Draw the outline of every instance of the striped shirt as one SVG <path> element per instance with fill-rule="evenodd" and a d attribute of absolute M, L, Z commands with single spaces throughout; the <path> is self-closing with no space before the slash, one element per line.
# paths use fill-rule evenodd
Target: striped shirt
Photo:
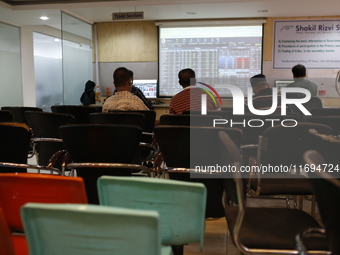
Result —
<path fill-rule="evenodd" d="M 117 92 L 112 96 L 106 99 L 102 109 L 102 112 L 107 112 L 110 110 L 122 110 L 126 111 L 133 110 L 149 110 L 149 109 L 143 102 L 140 98 L 132 94 L 131 92 L 127 91 L 120 91 L 122 92 Z"/>
<path fill-rule="evenodd" d="M 185 111 L 200 111 L 201 109 L 201 99 L 203 94 L 207 95 L 207 111 L 217 110 L 221 108 L 220 107 L 219 103 L 215 98 L 215 103 L 213 100 L 207 93 L 200 89 L 193 86 L 189 86 L 177 94 L 171 99 L 169 113 L 172 114 L 181 114 Z"/>

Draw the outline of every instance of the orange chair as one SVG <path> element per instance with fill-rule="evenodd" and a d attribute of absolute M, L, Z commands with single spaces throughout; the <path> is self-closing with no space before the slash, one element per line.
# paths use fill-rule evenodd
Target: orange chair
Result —
<path fill-rule="evenodd" d="M 20 213 L 20 207 L 29 202 L 44 203 L 72 203 L 87 204 L 87 198 L 83 179 L 79 177 L 66 177 L 54 175 L 50 175 L 30 173 L 5 173 L 0 175 L 0 206 L 1 207 L 8 225 L 12 233 L 12 239 L 15 250 L 15 254 L 22 255 L 28 254 L 26 239 L 24 235 L 19 233 L 24 231 Z"/>
<path fill-rule="evenodd" d="M 1 235 L 0 242 L 0 254 L 13 255 L 15 255 L 13 243 L 11 238 L 11 234 L 7 223 L 2 211 L 0 207 L 0 237 Z"/>

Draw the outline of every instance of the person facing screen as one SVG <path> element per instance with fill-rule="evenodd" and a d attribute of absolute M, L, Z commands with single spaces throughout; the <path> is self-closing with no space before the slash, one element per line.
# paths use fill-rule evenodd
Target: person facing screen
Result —
<path fill-rule="evenodd" d="M 106 99 L 101 112 L 107 112 L 110 110 L 126 110 L 124 111 L 133 110 L 150 110 L 143 102 L 140 98 L 135 95 L 131 93 L 132 81 L 130 77 L 129 70 L 124 67 L 119 67 L 114 71 L 113 76 L 115 86 L 118 91 L 112 96 Z"/>
<path fill-rule="evenodd" d="M 194 71 L 189 68 L 185 68 L 187 69 L 183 69 L 178 73 L 179 83 L 184 89 L 171 98 L 170 105 L 169 114 L 181 114 L 185 111 L 200 111 L 201 109 L 202 95 L 207 93 L 206 92 L 196 87 L 195 88 L 196 82 L 196 76 Z M 211 97 L 207 95 L 207 111 L 217 110 L 221 109 L 219 103 L 215 103 Z"/>
<path fill-rule="evenodd" d="M 129 76 L 130 77 L 132 86 L 131 85 L 131 90 L 130 92 L 140 98 L 146 106 L 150 109 L 152 109 L 152 102 L 148 99 L 145 96 L 141 90 L 137 87 L 133 85 L 134 75 L 133 71 L 132 70 L 128 70 Z M 113 95 L 117 92 L 119 91 L 117 90 L 119 89 L 115 88 Z"/>
<path fill-rule="evenodd" d="M 294 78 L 294 82 L 287 85 L 287 87 L 297 87 L 304 88 L 310 91 L 312 97 L 313 96 L 317 96 L 317 85 L 314 83 L 307 80 L 306 79 L 307 74 L 306 69 L 304 65 L 298 64 L 299 65 L 295 65 L 292 69 L 293 76 Z M 301 97 L 304 96 L 299 93 L 288 93 L 289 97 L 296 98 Z"/>

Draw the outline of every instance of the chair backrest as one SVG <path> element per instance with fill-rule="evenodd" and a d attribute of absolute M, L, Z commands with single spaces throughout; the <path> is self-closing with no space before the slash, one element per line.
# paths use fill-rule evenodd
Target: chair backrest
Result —
<path fill-rule="evenodd" d="M 8 224 L 12 230 L 17 230 L 22 231 L 23 229 L 22 222 L 20 216 L 20 207 L 28 202 L 51 203 L 87 203 L 87 199 L 83 181 L 80 177 L 66 177 L 51 175 L 27 173 L 21 173 L 19 174 L 0 174 L 0 206 L 3 211 Z"/>
<path fill-rule="evenodd" d="M 89 117 L 90 113 L 99 112 L 97 111 L 101 110 L 96 107 L 79 105 L 55 105 L 51 106 L 52 113 L 58 113 L 69 114 L 75 116 L 77 123 L 82 124 L 87 124 L 91 123 Z"/>
<path fill-rule="evenodd" d="M 12 121 L 12 116 L 9 110 L 0 110 L 0 122 L 8 122 Z"/>
<path fill-rule="evenodd" d="M 141 134 L 141 130 L 138 126 L 126 125 L 102 124 L 82 124 L 80 125 L 76 124 L 74 125 L 62 125 L 59 130 L 66 148 L 70 154 L 73 161 L 78 163 L 82 162 L 117 163 L 132 163 L 138 150 L 139 143 Z"/>
<path fill-rule="evenodd" d="M 0 209 L 0 237 L 1 235 L 0 242 L 0 254 L 9 255 L 15 255 L 15 253 L 10 230 L 7 223 L 1 208 Z"/>
<path fill-rule="evenodd" d="M 185 115 L 179 114 L 175 114 L 177 115 L 171 114 L 160 115 L 160 125 L 167 125 L 188 126 L 208 126 L 212 128 L 214 119 L 221 119 L 221 117 L 217 115 L 201 115 L 183 114 Z"/>
<path fill-rule="evenodd" d="M 316 151 L 312 150 L 308 151 L 304 154 L 304 160 L 306 164 L 313 165 L 316 167 L 321 166 L 321 171 L 311 171 L 309 174 L 312 180 L 315 194 L 322 222 L 325 228 L 328 245 L 330 251 L 332 251 L 332 254 L 340 254 L 340 248 L 339 244 L 340 234 L 340 186 L 339 173 L 336 171 L 331 172 L 323 171 L 322 164 L 329 164 L 329 162 L 324 160 L 321 154 Z"/>
<path fill-rule="evenodd" d="M 133 125 L 140 126 L 143 131 L 145 124 L 145 115 L 141 113 L 137 113 L 125 111 L 118 111 L 120 112 L 99 113 L 91 113 L 90 115 L 90 119 L 91 123 L 96 124 L 114 124 Z"/>
<path fill-rule="evenodd" d="M 18 123 L 10 122 L 8 123 L 0 123 L 0 162 L 5 162 L 22 164 L 26 164 L 27 162 L 28 151 L 30 143 L 31 134 L 28 126 L 23 123 Z M 0 172 L 26 172 L 26 169 L 10 168 L 1 167 Z"/>
<path fill-rule="evenodd" d="M 145 125 L 143 131 L 144 132 L 153 132 L 154 126 L 155 125 L 156 113 L 154 110 L 136 110 L 134 111 L 129 111 L 127 112 L 134 113 L 140 113 L 144 114 L 145 118 Z M 119 111 L 108 111 L 111 112 L 121 112 Z"/>
<path fill-rule="evenodd" d="M 316 96 L 312 96 L 309 101 L 305 103 L 303 103 L 303 105 L 308 111 L 312 113 L 315 110 L 319 110 L 323 108 L 323 106 L 322 102 L 320 98 Z M 301 111 L 294 103 L 293 105 L 291 105 L 293 111 L 297 113 L 300 117 L 301 121 L 306 121 L 308 118 L 308 116 L 307 116 L 303 113 Z"/>
<path fill-rule="evenodd" d="M 10 111 L 10 112 L 12 116 L 12 121 L 15 122 L 23 123 L 28 124 L 28 123 L 25 116 L 25 112 L 28 111 L 38 111 L 40 112 L 44 111 L 40 108 L 38 107 L 16 107 L 12 106 L 14 107 L 1 107 L 1 110 L 6 110 Z"/>
<path fill-rule="evenodd" d="M 29 248 L 30 254 L 41 254 L 62 255 L 66 254 L 79 255 L 100 255 L 113 254 L 160 255 L 161 251 L 161 243 L 159 231 L 159 215 L 156 211 L 132 210 L 121 208 L 107 207 L 91 205 L 43 204 L 33 204 L 29 203 L 22 208 L 22 215 Z"/>
<path fill-rule="evenodd" d="M 313 109 L 311 112 L 312 116 L 340 116 L 340 108 L 323 108 L 319 109 Z"/>
<path fill-rule="evenodd" d="M 79 125 L 65 125 L 60 127 L 60 133 L 66 148 L 70 155 L 73 162 L 78 163 L 128 163 L 132 164 L 139 163 L 138 149 L 142 131 L 139 126 L 125 125 L 103 124 L 83 124 Z M 97 183 L 97 179 L 103 175 L 119 175 L 130 176 L 133 171 L 129 169 L 117 168 L 82 168 L 80 167 L 76 169 L 77 175 L 84 179 L 87 194 L 90 203 L 98 204 Z"/>
<path fill-rule="evenodd" d="M 242 129 L 243 133 L 243 145 L 250 144 L 258 144 L 258 140 L 260 135 L 262 135 L 265 130 L 269 127 L 279 124 L 283 121 L 286 126 L 289 122 L 290 119 L 293 123 L 301 121 L 298 115 L 283 115 L 275 114 L 263 116 L 248 114 L 246 115 L 234 115 L 229 121 L 228 126 L 233 122 L 233 127 L 237 127 Z"/>
<path fill-rule="evenodd" d="M 38 112 L 26 111 L 25 115 L 29 125 L 32 129 L 35 137 L 46 138 L 60 138 L 59 127 L 63 124 L 75 124 L 76 120 L 73 115 L 56 113 L 44 112 Z"/>
<path fill-rule="evenodd" d="M 200 242 L 202 248 L 204 233 L 204 219 L 206 199 L 206 190 L 203 184 L 152 178 L 136 178 L 104 176 L 98 179 L 98 187 L 100 202 L 103 205 L 115 206 L 133 209 L 152 210 L 156 210 L 160 216 L 160 225 L 161 229 L 162 243 L 166 245 L 181 245 L 193 242 Z"/>
<path fill-rule="evenodd" d="M 273 166 L 277 166 L 282 164 L 284 166 L 297 166 L 302 163 L 303 159 L 303 153 L 309 149 L 313 148 L 313 144 L 310 139 L 309 130 L 314 129 L 323 134 L 332 134 L 332 130 L 329 126 L 321 124 L 313 123 L 300 122 L 294 127 L 285 127 L 280 125 L 276 125 L 272 127 L 267 128 L 263 134 L 262 142 L 259 149 L 261 154 L 260 161 L 263 164 L 269 164 Z"/>
<path fill-rule="evenodd" d="M 196 168 L 194 166 L 202 166 L 216 165 L 220 160 L 222 156 L 220 150 L 221 143 L 218 136 L 218 132 L 221 131 L 228 133 L 233 141 L 239 146 L 242 140 L 242 132 L 239 128 L 197 127 L 181 126 L 157 125 L 154 131 L 161 151 L 168 167 Z"/>
<path fill-rule="evenodd" d="M 308 118 L 307 122 L 324 124 L 330 126 L 333 130 L 333 134 L 336 135 L 340 135 L 340 115 L 336 116 L 324 116 L 318 115 L 316 116 L 312 116 Z"/>

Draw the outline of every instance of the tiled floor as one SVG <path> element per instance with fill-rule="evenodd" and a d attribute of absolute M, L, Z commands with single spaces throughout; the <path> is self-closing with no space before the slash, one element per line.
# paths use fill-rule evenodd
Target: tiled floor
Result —
<path fill-rule="evenodd" d="M 205 232 L 204 245 L 202 253 L 200 253 L 200 248 L 198 243 L 191 244 L 184 246 L 184 255 L 233 255 L 240 254 L 237 249 L 233 244 L 227 229 L 227 224 L 225 218 L 220 218 L 215 220 L 206 220 L 206 227 Z M 248 206 L 260 206 L 281 207 L 285 206 L 285 200 L 260 199 L 256 199 L 252 198 L 248 200 Z M 308 212 L 310 212 L 311 206 L 311 202 L 304 199 L 303 205 L 303 209 Z M 316 217 L 318 220 L 318 213 Z"/>

